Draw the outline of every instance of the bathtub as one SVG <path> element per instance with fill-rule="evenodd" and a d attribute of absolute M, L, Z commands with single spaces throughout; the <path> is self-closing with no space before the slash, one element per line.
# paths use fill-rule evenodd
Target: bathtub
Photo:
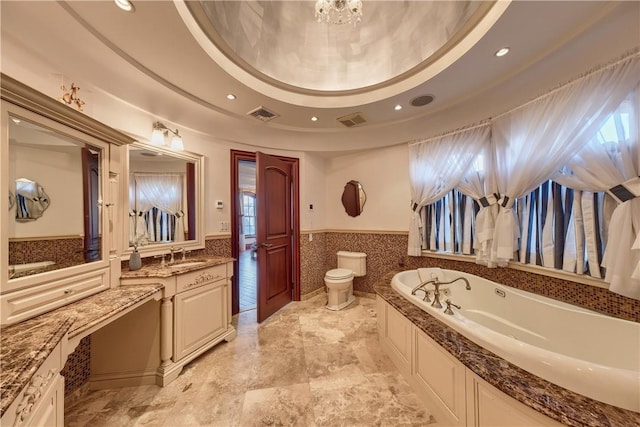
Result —
<path fill-rule="evenodd" d="M 474 342 L 513 364 L 554 384 L 599 401 L 640 413 L 640 323 L 614 318 L 544 297 L 498 284 L 471 274 L 435 268 L 422 268 L 396 273 L 391 282 L 391 287 L 411 302 Z M 445 314 L 444 309 L 435 309 L 422 300 L 424 293 L 420 291 L 411 296 L 412 289 L 424 281 L 431 279 L 435 274 L 442 283 L 462 276 L 470 281 L 471 290 L 466 290 L 464 281 L 459 280 L 450 285 L 442 285 L 440 299 L 444 308 L 447 299 L 462 308 L 453 308 L 454 315 Z M 427 289 L 433 290 L 433 286 L 428 284 Z"/>

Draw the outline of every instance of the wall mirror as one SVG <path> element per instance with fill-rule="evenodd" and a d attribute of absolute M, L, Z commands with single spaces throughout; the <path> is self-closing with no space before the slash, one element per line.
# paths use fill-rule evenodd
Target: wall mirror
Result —
<path fill-rule="evenodd" d="M 183 247 L 187 250 L 204 248 L 204 218 L 202 198 L 203 157 L 189 152 L 175 152 L 168 149 L 140 143 L 135 143 L 128 146 L 128 165 L 125 194 L 129 195 L 126 204 L 126 235 L 123 240 L 127 245 L 126 251 L 130 251 L 135 247 L 144 255 L 167 252 L 170 247 Z"/>
<path fill-rule="evenodd" d="M 102 166 L 104 151 L 98 142 L 94 144 L 69 133 L 55 123 L 46 123 L 37 116 L 9 108 L 7 113 L 8 143 L 7 170 L 10 199 L 7 219 L 8 253 L 8 269 L 9 279 L 15 279 L 64 268 L 98 261 L 104 259 L 104 251 L 101 244 L 102 234 Z"/>
<path fill-rule="evenodd" d="M 364 205 L 366 201 L 366 195 L 361 184 L 358 181 L 352 180 L 345 185 L 341 200 L 346 212 L 349 216 L 356 217 L 362 213 Z"/>

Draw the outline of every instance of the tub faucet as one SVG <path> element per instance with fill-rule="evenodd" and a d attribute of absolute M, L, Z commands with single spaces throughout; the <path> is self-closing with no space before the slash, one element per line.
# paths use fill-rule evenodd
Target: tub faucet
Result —
<path fill-rule="evenodd" d="M 437 281 L 437 279 L 433 279 L 420 283 L 419 285 L 412 289 L 411 294 L 415 296 L 417 291 L 421 290 L 426 293 L 425 294 L 423 301 L 429 302 L 431 301 L 429 297 L 429 291 L 425 289 L 426 286 L 430 284 L 438 282 Z"/>
<path fill-rule="evenodd" d="M 444 302 L 448 305 L 444 311 L 445 314 L 452 315 L 454 314 L 454 312 L 451 308 L 452 306 L 458 309 L 459 311 L 461 308 L 461 306 L 457 305 L 452 303 L 450 299 L 448 299 Z"/>
<path fill-rule="evenodd" d="M 442 308 L 442 305 L 439 298 L 440 296 L 439 286 L 444 283 L 439 282 L 437 279 L 433 282 L 434 288 L 435 288 L 433 293 L 434 299 L 431 305 L 432 307 L 437 308 Z"/>
<path fill-rule="evenodd" d="M 452 280 L 448 282 L 440 282 L 441 285 L 447 284 L 451 284 L 459 280 L 461 280 L 465 282 L 466 284 L 465 290 L 471 290 L 470 284 L 468 280 L 464 277 L 459 277 L 457 278 Z"/>

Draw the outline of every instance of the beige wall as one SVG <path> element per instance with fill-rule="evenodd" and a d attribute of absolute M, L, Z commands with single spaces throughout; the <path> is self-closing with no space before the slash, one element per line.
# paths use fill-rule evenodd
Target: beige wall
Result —
<path fill-rule="evenodd" d="M 26 222 L 15 222 L 15 207 L 10 211 L 8 229 L 9 238 L 29 238 L 33 237 L 83 235 L 83 184 L 80 149 L 78 148 L 72 152 L 68 151 L 55 151 L 48 149 L 44 150 L 15 144 L 11 146 L 9 161 L 9 182 L 14 183 L 16 178 L 26 178 L 37 182 L 42 186 L 50 201 L 50 205 L 39 219 Z M 9 188 L 15 195 L 15 184 Z"/>
<path fill-rule="evenodd" d="M 364 151 L 336 157 L 327 160 L 327 166 L 325 170 L 325 179 L 327 188 L 326 199 L 326 228 L 332 230 L 353 230 L 408 231 L 410 194 L 408 172 L 408 152 L 407 145 L 402 145 Z M 367 197 L 362 214 L 354 218 L 347 215 L 341 203 L 341 197 L 345 184 L 351 180 L 358 180 L 362 185 Z"/>

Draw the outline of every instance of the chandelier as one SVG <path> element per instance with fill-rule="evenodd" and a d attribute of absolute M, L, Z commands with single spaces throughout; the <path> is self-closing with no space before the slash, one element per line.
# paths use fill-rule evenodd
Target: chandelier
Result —
<path fill-rule="evenodd" d="M 318 22 L 322 22 L 334 24 L 342 24 L 347 23 L 356 25 L 361 20 L 362 14 L 362 0 L 316 0 L 315 7 L 315 16 Z"/>

